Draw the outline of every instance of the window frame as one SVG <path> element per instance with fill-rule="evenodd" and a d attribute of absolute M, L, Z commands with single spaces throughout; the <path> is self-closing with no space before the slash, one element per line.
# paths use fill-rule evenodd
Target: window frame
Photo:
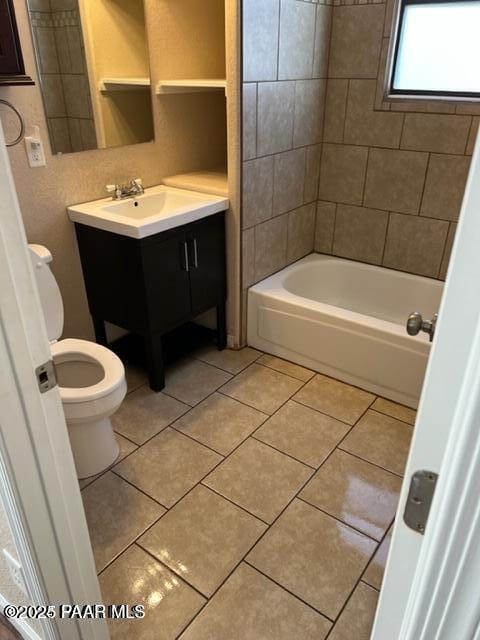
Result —
<path fill-rule="evenodd" d="M 478 1 L 479 0 L 396 0 L 395 2 L 391 32 L 390 37 L 387 66 L 385 80 L 385 89 L 384 94 L 386 100 L 432 100 L 462 102 L 480 102 L 480 92 L 467 92 L 431 90 L 405 89 L 394 89 L 393 84 L 397 63 L 405 10 L 405 6 L 412 5 L 445 4 L 453 4 Z"/>

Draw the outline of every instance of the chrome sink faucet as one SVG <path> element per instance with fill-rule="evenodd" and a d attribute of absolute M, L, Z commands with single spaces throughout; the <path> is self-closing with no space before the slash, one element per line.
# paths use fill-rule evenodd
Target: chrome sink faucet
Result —
<path fill-rule="evenodd" d="M 128 198 L 134 198 L 140 195 L 144 194 L 144 188 L 142 184 L 142 180 L 139 178 L 133 179 L 127 184 L 111 184 L 106 186 L 107 191 L 112 194 L 112 200 L 120 200 Z"/>

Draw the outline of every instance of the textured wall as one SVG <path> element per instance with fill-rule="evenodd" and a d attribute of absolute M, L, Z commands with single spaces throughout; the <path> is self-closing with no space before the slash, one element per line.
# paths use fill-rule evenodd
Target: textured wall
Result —
<path fill-rule="evenodd" d="M 66 205 L 104 197 L 106 184 L 140 176 L 147 186 L 159 183 L 167 175 L 222 166 L 226 157 L 225 137 L 217 134 L 225 120 L 225 98 L 220 94 L 197 94 L 154 98 L 155 142 L 120 148 L 52 156 L 49 148 L 44 111 L 38 84 L 33 87 L 0 88 L 0 97 L 11 100 L 22 113 L 28 127 L 38 123 L 45 144 L 47 159 L 47 167 L 32 169 L 28 167 L 24 145 L 18 145 L 10 149 L 10 158 L 28 238 L 30 242 L 48 245 L 54 256 L 53 269 L 60 285 L 66 309 L 65 335 L 84 338 L 92 338 L 92 330 L 73 227 L 66 214 Z M 160 63 L 165 64 L 161 39 L 165 13 L 171 6 L 171 1 L 145 0 L 145 10 L 149 42 L 150 60 L 153 83 L 160 79 Z M 37 80 L 30 30 L 24 0 L 15 0 L 15 7 L 27 72 Z M 3 107 L 0 113 L 7 138 L 12 139 L 18 131 L 15 121 Z M 231 295 L 229 311 L 229 330 L 233 333 L 237 311 L 234 307 L 235 297 Z M 234 281 L 235 271 L 230 269 L 229 291 L 236 291 L 239 285 Z M 230 259 L 235 260 L 236 245 L 229 236 Z M 235 233 L 235 220 L 229 218 L 229 232 L 232 237 Z M 177 54 L 182 55 L 181 47 L 186 44 L 178 43 Z"/>
<path fill-rule="evenodd" d="M 425 103 L 383 102 L 383 85 L 391 23 L 392 4 L 346 4 L 334 7 L 325 112 L 315 247 L 319 251 L 436 278 L 445 277 L 478 123 L 478 108 L 472 105 L 435 102 Z"/>
<path fill-rule="evenodd" d="M 328 48 L 332 7 L 299 0 L 244 0 L 243 7 L 243 235 L 243 290 L 260 280 L 309 253 L 313 250 L 323 114 L 328 58 Z"/>

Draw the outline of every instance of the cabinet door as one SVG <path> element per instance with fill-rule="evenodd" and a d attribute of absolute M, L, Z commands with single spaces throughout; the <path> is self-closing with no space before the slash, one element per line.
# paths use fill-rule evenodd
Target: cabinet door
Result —
<path fill-rule="evenodd" d="M 201 313 L 217 305 L 225 299 L 226 295 L 225 227 L 224 213 L 210 217 L 188 226 L 187 237 L 189 252 L 190 275 L 192 310 L 193 315 Z"/>
<path fill-rule="evenodd" d="M 146 294 L 151 333 L 163 333 L 188 320 L 191 314 L 190 284 L 189 280 L 188 251 L 185 233 L 183 230 L 176 232 L 166 232 L 154 239 L 143 244 L 142 253 Z"/>

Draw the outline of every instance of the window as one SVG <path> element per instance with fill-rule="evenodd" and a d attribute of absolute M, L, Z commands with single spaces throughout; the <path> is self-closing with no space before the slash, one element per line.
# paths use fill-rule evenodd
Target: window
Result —
<path fill-rule="evenodd" d="M 397 26 L 393 35 L 389 84 L 389 95 L 415 97 L 427 96 L 445 98 L 452 97 L 480 100 L 480 0 L 399 0 Z"/>

